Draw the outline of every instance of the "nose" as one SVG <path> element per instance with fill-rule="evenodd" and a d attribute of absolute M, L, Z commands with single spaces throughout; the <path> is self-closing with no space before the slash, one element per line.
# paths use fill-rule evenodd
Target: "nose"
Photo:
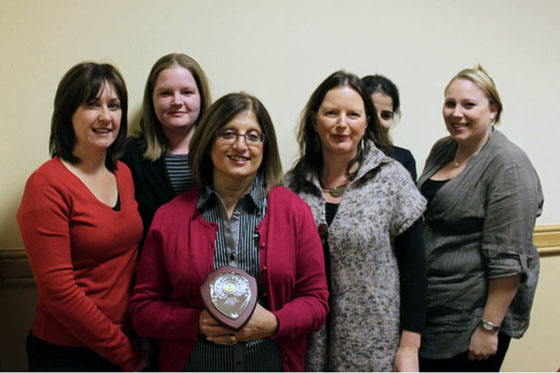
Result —
<path fill-rule="evenodd" d="M 171 104 L 174 105 L 180 105 L 181 103 L 181 99 L 180 92 L 175 92 L 172 97 L 172 101 Z"/>
<path fill-rule="evenodd" d="M 337 117 L 336 127 L 341 128 L 345 128 L 347 125 L 346 120 L 347 122 L 347 116 L 343 113 L 342 113 Z"/>
<path fill-rule="evenodd" d="M 233 144 L 233 146 L 237 149 L 244 150 L 247 148 L 246 137 L 245 139 L 245 134 L 238 134 L 238 135 Z"/>
<path fill-rule="evenodd" d="M 102 106 L 100 112 L 99 111 L 99 116 L 98 118 L 100 122 L 109 122 L 111 119 L 110 112 L 107 106 Z"/>
<path fill-rule="evenodd" d="M 460 105 L 455 105 L 454 109 L 453 107 L 452 116 L 455 117 L 461 117 L 462 115 L 462 111 Z"/>

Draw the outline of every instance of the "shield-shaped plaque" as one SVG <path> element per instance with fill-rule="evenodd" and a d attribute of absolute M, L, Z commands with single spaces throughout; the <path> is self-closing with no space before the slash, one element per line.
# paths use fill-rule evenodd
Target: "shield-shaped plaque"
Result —
<path fill-rule="evenodd" d="M 241 269 L 230 266 L 223 266 L 209 275 L 201 287 L 201 295 L 204 303 L 209 313 L 220 322 L 227 327 L 236 331 L 242 328 L 252 314 L 255 308 L 257 299 L 257 284 L 254 278 Z"/>

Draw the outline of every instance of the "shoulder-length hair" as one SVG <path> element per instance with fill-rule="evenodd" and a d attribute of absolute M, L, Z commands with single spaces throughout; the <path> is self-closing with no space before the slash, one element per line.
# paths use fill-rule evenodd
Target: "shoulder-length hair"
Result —
<path fill-rule="evenodd" d="M 212 185 L 213 179 L 213 165 L 210 154 L 212 146 L 216 140 L 216 133 L 233 119 L 237 114 L 247 111 L 254 113 L 265 137 L 263 145 L 263 160 L 258 172 L 264 175 L 267 193 L 274 187 L 283 183 L 282 167 L 273 123 L 264 105 L 255 97 L 244 92 L 227 94 L 211 105 L 201 122 L 196 128 L 190 143 L 190 148 L 188 160 L 194 176 L 197 182 Z"/>
<path fill-rule="evenodd" d="M 126 142 L 127 126 L 127 113 L 128 107 L 126 86 L 123 78 L 119 71 L 113 66 L 105 63 L 83 62 L 74 66 L 64 75 L 59 84 L 55 95 L 54 108 L 51 120 L 51 130 L 49 144 L 51 157 L 56 156 L 71 163 L 78 163 L 82 161 L 72 153 L 77 140 L 72 121 L 72 117 L 79 106 L 97 97 L 104 85 L 108 84 L 113 87 L 119 99 L 122 111 L 119 133 L 115 140 L 107 150 L 105 165 L 111 171 L 115 170 L 117 162 L 124 152 Z"/>
<path fill-rule="evenodd" d="M 494 81 L 482 66 L 479 63 L 476 67 L 464 69 L 455 75 L 449 82 L 445 88 L 444 92 L 446 92 L 451 84 L 458 79 L 464 79 L 470 81 L 483 91 L 489 101 L 489 105 L 496 105 L 497 109 L 496 115 L 494 119 L 494 124 L 498 124 L 503 110 L 503 106 L 496 86 Z"/>
<path fill-rule="evenodd" d="M 205 74 L 201 66 L 191 57 L 185 54 L 179 53 L 172 53 L 162 57 L 155 63 L 150 72 L 146 82 L 143 99 L 142 108 L 142 115 L 140 121 L 140 132 L 135 135 L 141 139 L 145 147 L 144 158 L 154 161 L 161 157 L 168 150 L 169 142 L 156 115 L 152 98 L 156 83 L 160 72 L 168 68 L 179 66 L 189 70 L 193 76 L 197 85 L 201 100 L 199 115 L 195 124 L 196 125 L 206 112 L 210 104 L 211 100 L 209 85 Z"/>
<path fill-rule="evenodd" d="M 391 148 L 388 136 L 379 123 L 372 100 L 366 88 L 358 76 L 341 70 L 335 72 L 326 78 L 315 90 L 312 94 L 302 112 L 297 133 L 300 157 L 295 163 L 293 174 L 297 192 L 304 181 L 309 170 L 321 175 L 323 158 L 321 148 L 321 141 L 314 127 L 318 111 L 327 93 L 332 89 L 344 86 L 350 87 L 362 97 L 368 124 L 365 131 L 364 140 L 371 140 L 381 151 L 388 153 Z M 346 172 L 351 180 L 357 172 L 350 172 L 355 163 L 362 164 L 368 146 L 360 146 L 358 150 L 356 157 L 349 162 Z"/>

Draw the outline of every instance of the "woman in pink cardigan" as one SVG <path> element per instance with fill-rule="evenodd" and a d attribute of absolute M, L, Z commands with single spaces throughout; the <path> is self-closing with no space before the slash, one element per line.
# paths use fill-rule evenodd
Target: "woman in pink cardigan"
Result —
<path fill-rule="evenodd" d="M 131 311 L 136 331 L 142 336 L 158 339 L 160 349 L 160 369 L 166 371 L 303 371 L 308 333 L 319 330 L 325 321 L 328 310 L 328 296 L 321 242 L 309 207 L 297 196 L 282 186 L 282 171 L 274 129 L 267 111 L 258 99 L 243 93 L 226 95 L 212 105 L 195 132 L 190 146 L 189 163 L 201 186 L 183 193 L 157 211 L 147 236 L 141 258 L 137 281 L 131 303 Z M 205 309 L 200 288 L 210 273 L 225 265 L 241 268 L 257 280 L 257 306 L 245 325 L 238 332 L 221 324 Z"/>

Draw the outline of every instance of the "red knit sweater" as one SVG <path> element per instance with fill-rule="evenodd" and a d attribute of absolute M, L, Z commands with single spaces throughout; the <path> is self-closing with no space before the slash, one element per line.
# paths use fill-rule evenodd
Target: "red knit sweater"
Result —
<path fill-rule="evenodd" d="M 66 346 L 84 346 L 126 370 L 135 370 L 140 360 L 140 355 L 123 331 L 130 326 L 127 310 L 135 268 L 139 240 L 142 235 L 142 224 L 134 197 L 134 188 L 130 172 L 126 165 L 119 162 L 115 172 L 120 200 L 120 211 L 116 211 L 98 200 L 85 185 L 58 160 L 56 157 L 45 163 L 32 174 L 27 182 L 17 218 L 22 238 L 39 291 L 39 297 L 32 331 L 39 338 L 49 343 Z"/>
<path fill-rule="evenodd" d="M 152 223 L 142 252 L 137 281 L 131 303 L 131 310 L 134 324 L 139 335 L 158 339 L 160 348 L 160 370 L 165 371 L 182 371 L 197 340 L 199 315 L 203 308 L 199 288 L 213 268 L 214 246 L 217 226 L 204 220 L 196 208 L 199 192 L 198 187 L 181 194 L 158 210 Z M 325 273 L 323 249 L 309 206 L 292 192 L 283 187 L 275 187 L 269 192 L 266 214 L 258 227 L 261 289 L 268 302 L 269 309 L 277 318 L 279 323 L 277 334 L 272 338 L 277 341 L 279 353 L 285 371 L 304 371 L 307 346 L 307 333 L 319 330 L 325 321 L 328 310 L 328 291 Z"/>

